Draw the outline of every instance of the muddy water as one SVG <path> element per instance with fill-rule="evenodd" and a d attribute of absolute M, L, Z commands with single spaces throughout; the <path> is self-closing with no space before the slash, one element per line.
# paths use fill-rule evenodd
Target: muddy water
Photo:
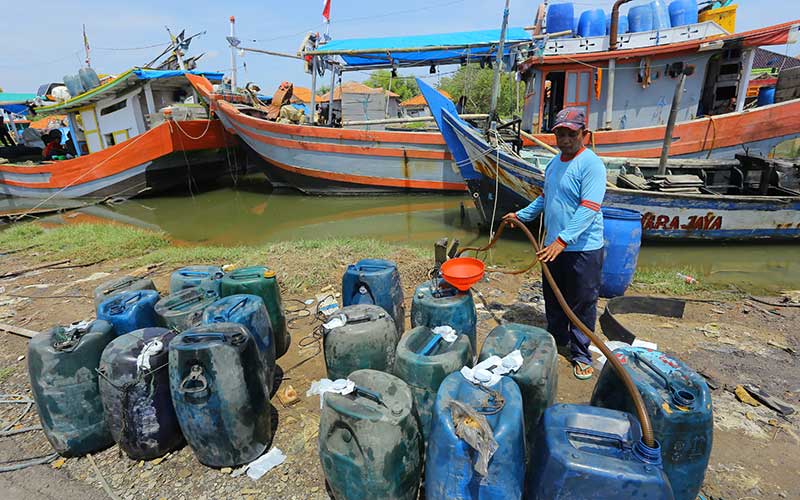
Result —
<path fill-rule="evenodd" d="M 441 237 L 458 238 L 463 246 L 484 244 L 487 236 L 477 231 L 478 215 L 468 198 L 460 196 L 406 195 L 364 197 L 310 197 L 287 193 L 269 193 L 261 183 L 252 183 L 235 189 L 222 189 L 190 197 L 164 197 L 129 201 L 114 208 L 94 207 L 82 210 L 80 215 L 63 215 L 58 218 L 66 221 L 85 220 L 116 221 L 167 232 L 175 239 L 188 243 L 226 245 L 255 244 L 291 239 L 348 238 L 371 238 L 432 249 L 433 242 Z M 769 291 L 800 287 L 800 244 L 662 245 L 647 244 L 642 249 L 639 264 L 642 268 L 691 269 L 699 280 L 721 284 L 732 283 L 746 290 Z M 493 264 L 519 266 L 530 261 L 533 252 L 526 240 L 506 238 L 488 258 Z"/>

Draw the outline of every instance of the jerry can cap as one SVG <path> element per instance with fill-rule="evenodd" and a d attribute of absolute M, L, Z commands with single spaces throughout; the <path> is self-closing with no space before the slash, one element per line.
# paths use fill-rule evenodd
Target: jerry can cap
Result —
<path fill-rule="evenodd" d="M 264 271 L 263 277 L 266 278 L 273 278 L 277 275 L 276 274 L 274 271 L 268 269 Z"/>

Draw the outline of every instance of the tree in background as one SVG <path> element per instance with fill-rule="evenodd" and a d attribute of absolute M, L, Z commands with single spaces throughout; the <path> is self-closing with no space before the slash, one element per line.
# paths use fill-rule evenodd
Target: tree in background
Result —
<path fill-rule="evenodd" d="M 401 102 L 419 94 L 420 92 L 415 80 L 413 77 L 404 77 L 392 78 L 389 70 L 382 69 L 371 72 L 369 78 L 362 83 L 367 86 L 373 88 L 382 88 L 393 92 L 399 95 Z M 389 88 L 390 78 L 391 78 L 391 89 Z"/>
<path fill-rule="evenodd" d="M 487 67 L 482 69 L 477 63 L 460 67 L 452 76 L 442 78 L 439 88 L 449 93 L 456 103 L 462 95 L 467 95 L 467 102 L 463 113 L 488 113 L 490 107 L 493 77 L 493 69 Z M 522 103 L 524 99 L 524 83 L 515 81 L 513 73 L 501 72 L 501 80 L 497 111 L 499 116 L 507 118 L 518 113 L 522 108 Z M 520 85 L 519 94 L 519 103 L 515 102 L 517 94 L 516 85 Z"/>

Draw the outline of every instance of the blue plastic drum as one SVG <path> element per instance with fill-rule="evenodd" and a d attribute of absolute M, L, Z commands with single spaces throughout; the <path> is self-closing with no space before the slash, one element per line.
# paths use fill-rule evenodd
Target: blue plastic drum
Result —
<path fill-rule="evenodd" d="M 611 207 L 602 207 L 604 226 L 604 245 L 605 255 L 603 264 L 600 291 L 600 297 L 610 298 L 623 295 L 632 281 L 636 268 L 641 242 L 642 231 L 641 226 L 641 214 L 635 211 Z"/>
<path fill-rule="evenodd" d="M 605 12 L 601 9 L 593 9 L 582 12 L 578 24 L 577 35 L 583 37 L 602 36 L 605 34 L 606 18 Z"/>
<path fill-rule="evenodd" d="M 671 25 L 674 27 L 698 23 L 698 9 L 697 0 L 673 0 L 669 5 L 669 13 Z"/>
<path fill-rule="evenodd" d="M 644 5 L 638 5 L 631 8 L 628 13 L 629 32 L 633 33 L 651 31 L 654 29 L 653 9 L 648 3 Z"/>
<path fill-rule="evenodd" d="M 572 3 L 557 3 L 549 6 L 546 17 L 546 28 L 548 33 L 555 33 L 574 29 L 574 20 L 575 16 L 574 11 L 574 7 Z"/>

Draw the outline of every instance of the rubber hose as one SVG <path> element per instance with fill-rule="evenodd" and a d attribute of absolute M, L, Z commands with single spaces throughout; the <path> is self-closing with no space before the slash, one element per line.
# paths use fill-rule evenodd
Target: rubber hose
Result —
<path fill-rule="evenodd" d="M 519 274 L 526 271 L 534 266 L 536 262 L 540 262 L 543 273 L 549 284 L 560 306 L 571 322 L 581 330 L 602 353 L 610 363 L 632 398 L 642 431 L 642 440 L 648 447 L 655 448 L 655 441 L 652 426 L 642 397 L 630 376 L 624 369 L 617 357 L 613 355 L 611 351 L 575 314 L 567 303 L 551 274 L 547 264 L 538 260 L 535 255 L 533 264 L 524 269 L 511 271 L 502 270 L 498 272 L 509 274 Z M 515 218 L 510 220 L 503 220 L 493 238 L 487 246 L 481 248 L 477 247 L 466 247 L 457 252 L 459 256 L 467 251 L 483 251 L 487 250 L 495 245 L 506 226 L 510 224 L 519 227 L 525 234 L 538 254 L 541 248 L 537 240 L 526 226 L 520 221 Z"/>

